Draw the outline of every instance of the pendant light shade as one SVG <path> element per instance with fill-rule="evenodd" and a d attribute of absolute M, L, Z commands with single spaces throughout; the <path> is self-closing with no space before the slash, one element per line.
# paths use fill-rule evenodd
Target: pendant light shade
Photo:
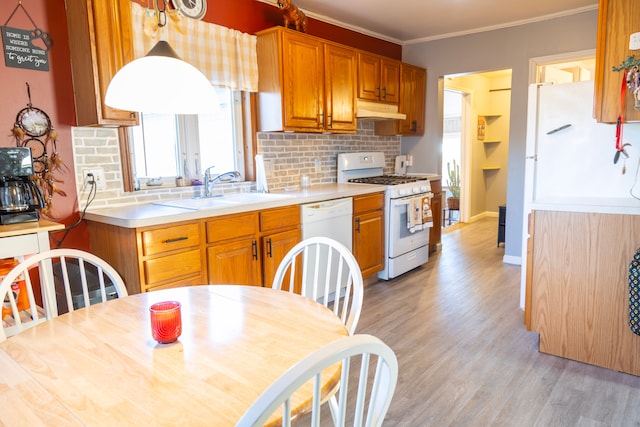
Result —
<path fill-rule="evenodd" d="M 181 60 L 177 54 L 166 41 L 159 41 L 146 55 L 127 64 L 117 72 L 109 84 L 105 98 L 105 104 L 113 108 L 129 111 L 148 113 L 183 114 L 196 114 L 216 111 L 217 106 L 215 90 L 204 74 L 190 64 Z"/>

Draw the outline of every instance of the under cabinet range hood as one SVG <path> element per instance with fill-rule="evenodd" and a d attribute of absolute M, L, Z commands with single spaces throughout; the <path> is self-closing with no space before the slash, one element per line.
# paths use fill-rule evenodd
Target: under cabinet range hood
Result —
<path fill-rule="evenodd" d="M 359 119 L 382 120 L 405 120 L 407 114 L 399 113 L 397 105 L 358 100 L 356 105 L 357 109 L 356 117 Z"/>

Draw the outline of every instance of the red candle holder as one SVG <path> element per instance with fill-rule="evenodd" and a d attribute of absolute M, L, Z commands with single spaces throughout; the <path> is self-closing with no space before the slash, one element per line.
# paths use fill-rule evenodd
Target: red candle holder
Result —
<path fill-rule="evenodd" d="M 181 304 L 176 301 L 165 301 L 153 304 L 149 309 L 150 311 L 151 329 L 153 338 L 158 342 L 162 344 L 171 343 L 177 340 L 182 331 L 181 312 Z"/>

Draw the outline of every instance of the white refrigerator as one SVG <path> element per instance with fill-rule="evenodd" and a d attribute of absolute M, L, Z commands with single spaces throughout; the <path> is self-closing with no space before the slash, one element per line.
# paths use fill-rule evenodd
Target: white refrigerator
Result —
<path fill-rule="evenodd" d="M 555 206 L 565 204 L 580 205 L 625 206 L 637 206 L 640 195 L 640 183 L 636 184 L 640 150 L 640 124 L 624 124 L 622 142 L 633 144 L 625 148 L 630 158 L 620 155 L 618 162 L 614 164 L 616 137 L 616 125 L 597 123 L 593 117 L 594 81 L 559 84 L 530 85 L 528 105 L 523 222 L 521 295 L 520 306 L 524 308 L 528 228 L 528 216 L 533 207 L 545 205 Z"/>

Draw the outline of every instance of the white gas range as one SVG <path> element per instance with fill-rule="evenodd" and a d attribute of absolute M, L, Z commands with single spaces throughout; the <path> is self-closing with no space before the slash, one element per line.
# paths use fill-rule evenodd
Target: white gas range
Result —
<path fill-rule="evenodd" d="M 423 176 L 401 175 L 384 175 L 385 162 L 384 153 L 380 152 L 362 152 L 358 153 L 343 153 L 338 155 L 337 168 L 337 183 L 358 183 L 386 185 L 385 196 L 385 268 L 378 275 L 379 279 L 388 280 L 394 278 L 423 264 L 428 260 L 429 229 L 432 225 L 430 201 L 433 196 L 429 181 Z"/>

